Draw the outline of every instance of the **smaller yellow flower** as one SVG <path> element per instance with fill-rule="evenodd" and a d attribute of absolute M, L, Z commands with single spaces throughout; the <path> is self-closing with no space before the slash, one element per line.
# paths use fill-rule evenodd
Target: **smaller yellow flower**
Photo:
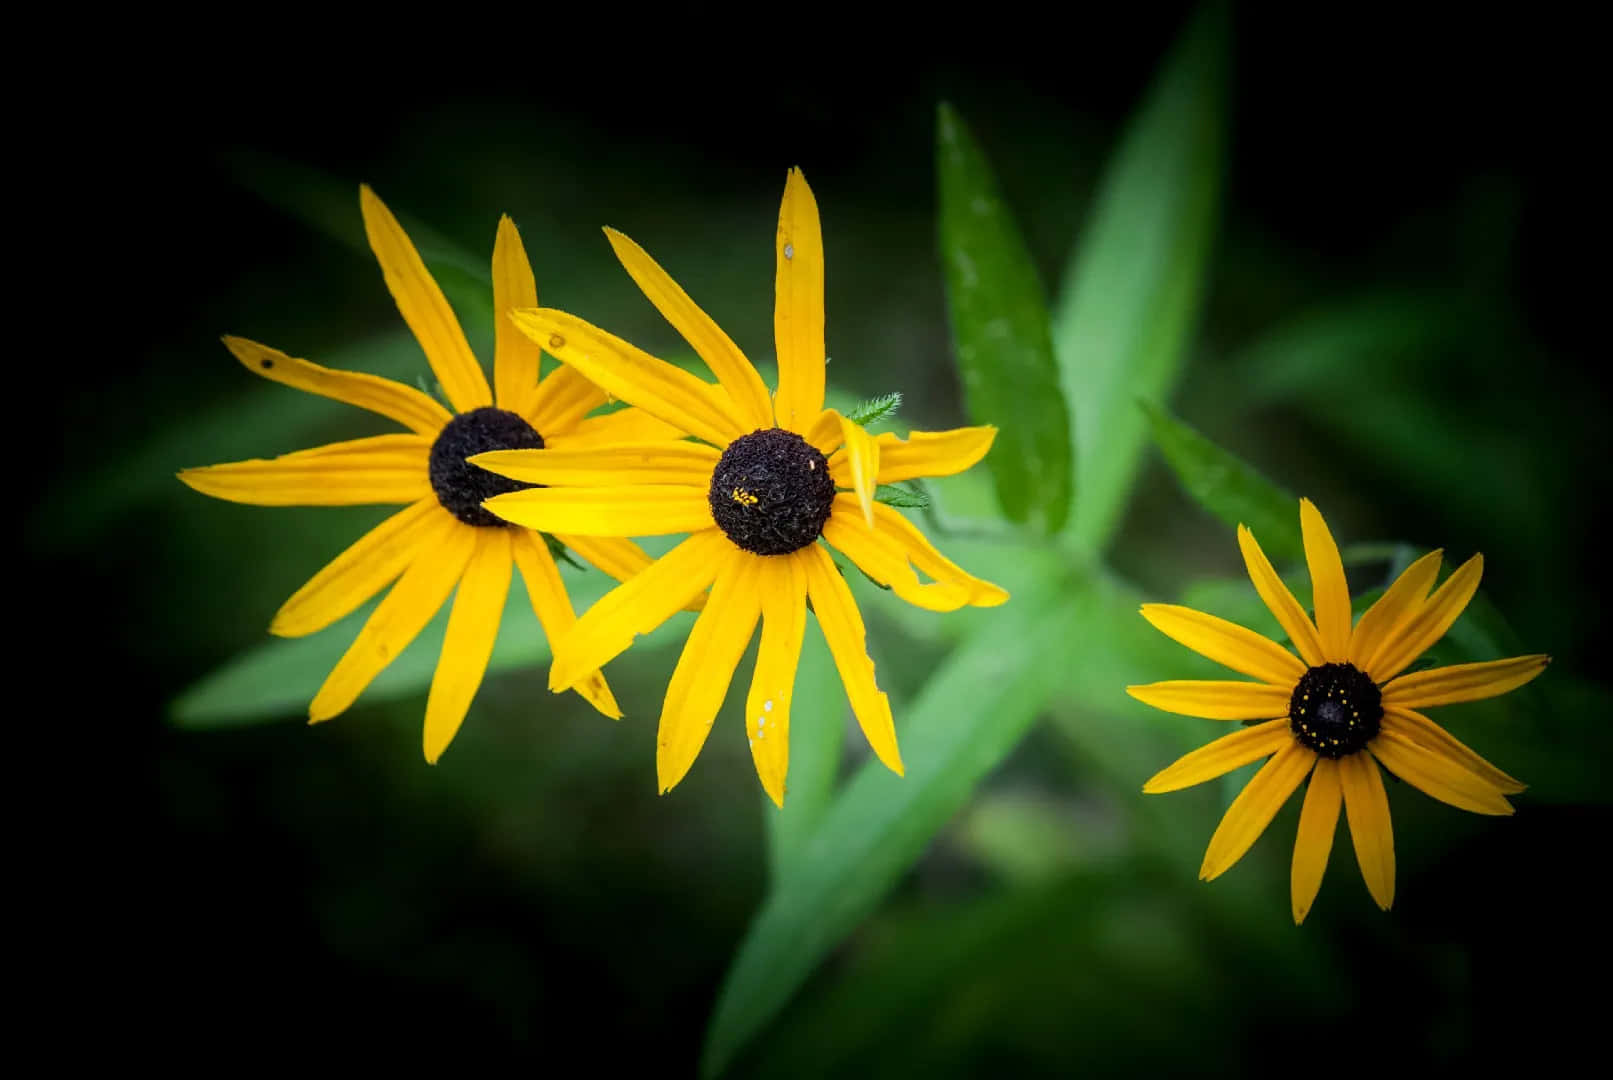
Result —
<path fill-rule="evenodd" d="M 366 185 L 359 200 L 368 238 L 389 289 L 456 413 L 415 388 L 376 376 L 328 369 L 245 339 L 227 336 L 224 343 L 248 371 L 277 382 L 374 411 L 411 431 L 343 442 L 278 457 L 183 470 L 178 479 L 206 495 L 252 505 L 315 505 L 408 504 L 348 548 L 291 597 L 274 617 L 270 633 L 296 638 L 325 628 L 392 586 L 311 702 L 310 723 L 340 715 L 424 627 L 452 593 L 454 602 L 427 703 L 423 739 L 425 758 L 434 763 L 454 737 L 482 680 L 497 634 L 514 566 L 520 569 L 537 618 L 551 640 L 570 628 L 577 617 L 542 535 L 501 521 L 480 506 L 490 496 L 527 488 L 466 463 L 466 457 L 491 450 L 546 446 L 577 451 L 625 439 L 671 438 L 680 434 L 634 408 L 585 419 L 607 396 L 574 368 L 562 367 L 539 383 L 540 348 L 515 329 L 504 313 L 537 304 L 533 274 L 515 225 L 506 215 L 499 223 L 492 263 L 496 328 L 494 388 L 490 388 L 450 306 L 398 221 Z M 631 578 L 651 560 L 627 539 L 561 535 L 564 544 L 617 579 Z M 597 668 L 570 684 L 597 709 L 614 719 L 622 714 Z"/>
<path fill-rule="evenodd" d="M 1434 550 L 1409 566 L 1352 627 L 1350 596 L 1338 548 L 1317 508 L 1301 499 L 1301 526 L 1315 604 L 1314 622 L 1283 583 L 1248 529 L 1240 524 L 1238 537 L 1251 579 L 1299 655 L 1241 626 L 1185 607 L 1147 603 L 1141 614 L 1160 631 L 1205 656 L 1258 681 L 1167 681 L 1126 689 L 1134 698 L 1169 712 L 1218 720 L 1265 721 L 1224 736 L 1178 760 L 1144 784 L 1146 794 L 1192 787 L 1269 756 L 1225 814 L 1208 847 L 1199 877 L 1217 878 L 1241 858 L 1300 784 L 1310 777 L 1299 823 L 1291 871 L 1292 911 L 1297 924 L 1310 910 L 1325 871 L 1342 802 L 1365 883 L 1380 908 L 1389 909 L 1394 898 L 1395 860 L 1389 808 L 1378 764 L 1436 799 L 1473 812 L 1504 816 L 1514 812 L 1506 797 L 1525 788 L 1416 710 L 1497 696 L 1531 681 L 1550 661 L 1543 654 L 1402 673 L 1446 633 L 1470 601 L 1479 583 L 1484 560 L 1476 554 L 1430 594 L 1443 554 Z"/>

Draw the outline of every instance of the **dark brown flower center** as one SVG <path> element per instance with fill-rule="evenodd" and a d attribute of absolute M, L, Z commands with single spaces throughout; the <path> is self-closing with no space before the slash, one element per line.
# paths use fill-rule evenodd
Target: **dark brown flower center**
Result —
<path fill-rule="evenodd" d="M 1291 730 L 1300 742 L 1321 756 L 1338 758 L 1360 751 L 1379 731 L 1383 714 L 1380 689 L 1367 675 L 1349 663 L 1327 663 L 1310 669 L 1301 677 L 1292 694 L 1289 715 Z"/>
<path fill-rule="evenodd" d="M 818 538 L 831 510 L 835 489 L 825 456 L 797 434 L 776 428 L 755 431 L 730 442 L 714 471 L 708 498 L 715 521 L 738 547 L 759 555 L 782 555 L 806 547 Z"/>
<path fill-rule="evenodd" d="M 512 412 L 492 407 L 483 407 L 454 416 L 439 434 L 430 451 L 429 462 L 430 483 L 441 505 L 464 524 L 482 527 L 508 527 L 507 523 L 480 506 L 483 501 L 498 495 L 539 486 L 502 477 L 468 463 L 466 458 L 489 451 L 507 449 L 544 449 L 544 442 L 540 434 L 523 418 Z"/>

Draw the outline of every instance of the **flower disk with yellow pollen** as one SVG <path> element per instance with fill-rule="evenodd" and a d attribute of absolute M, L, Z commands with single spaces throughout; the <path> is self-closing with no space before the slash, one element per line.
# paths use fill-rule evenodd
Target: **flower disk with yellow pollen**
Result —
<path fill-rule="evenodd" d="M 731 442 L 714 470 L 708 499 L 714 520 L 739 548 L 760 555 L 784 555 L 804 548 L 817 540 L 830 514 L 836 490 L 825 456 L 796 433 L 774 428 L 754 431 Z"/>
<path fill-rule="evenodd" d="M 482 502 L 495 496 L 541 486 L 502 477 L 467 462 L 466 458 L 492 450 L 545 449 L 542 437 L 525 419 L 513 412 L 493 407 L 481 407 L 457 415 L 445 425 L 433 444 L 429 457 L 429 477 L 432 488 L 442 506 L 464 524 L 482 527 L 510 527 L 508 523 L 482 507 Z"/>
<path fill-rule="evenodd" d="M 1298 741 L 1321 756 L 1337 759 L 1360 751 L 1379 733 L 1383 712 L 1379 687 L 1366 675 L 1350 663 L 1328 663 L 1309 669 L 1300 679 L 1291 697 L 1289 717 L 1291 730 Z"/>

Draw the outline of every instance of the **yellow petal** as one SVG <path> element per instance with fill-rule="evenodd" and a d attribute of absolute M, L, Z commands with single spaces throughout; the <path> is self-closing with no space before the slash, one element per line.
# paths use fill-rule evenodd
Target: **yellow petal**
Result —
<path fill-rule="evenodd" d="M 541 349 L 509 321 L 508 312 L 518 308 L 532 308 L 538 306 L 534 275 L 518 231 L 511 218 L 506 215 L 500 218 L 492 261 L 493 297 L 495 322 L 494 380 L 498 407 L 524 415 L 539 382 Z"/>
<path fill-rule="evenodd" d="M 1459 568 L 1413 613 L 1403 618 L 1391 629 L 1371 660 L 1367 672 L 1377 683 L 1384 684 L 1401 672 L 1441 638 L 1469 603 L 1482 577 L 1483 555 L 1476 554 Z"/>
<path fill-rule="evenodd" d="M 921 583 L 909 561 L 907 551 L 897 539 L 885 533 L 864 527 L 853 496 L 840 495 L 835 498 L 834 507 L 822 533 L 823 539 L 852 559 L 863 572 L 878 583 L 889 586 L 900 598 L 916 606 L 933 611 L 954 611 L 968 603 L 969 592 L 960 586 L 943 582 Z"/>
<path fill-rule="evenodd" d="M 638 574 L 604 596 L 583 615 L 568 634 L 550 639 L 555 658 L 549 674 L 549 688 L 558 691 L 572 686 L 588 672 L 598 668 L 627 649 L 637 635 L 653 631 L 713 582 L 720 566 L 736 548 L 720 530 L 713 528 L 694 534 Z"/>
<path fill-rule="evenodd" d="M 645 536 L 697 531 L 714 525 L 706 487 L 662 485 L 613 485 L 608 487 L 534 488 L 497 496 L 481 504 L 503 520 L 546 532 L 601 536 Z"/>
<path fill-rule="evenodd" d="M 283 604 L 270 623 L 270 633 L 284 637 L 300 637 L 320 630 L 348 615 L 396 579 L 418 557 L 433 557 L 431 553 L 447 541 L 448 533 L 464 527 L 431 496 L 387 518 L 330 562 Z"/>
<path fill-rule="evenodd" d="M 1382 723 L 1382 730 L 1394 732 L 1446 757 L 1479 776 L 1503 794 L 1515 794 L 1526 790 L 1527 786 L 1502 771 L 1422 714 L 1401 706 L 1387 705 Z"/>
<path fill-rule="evenodd" d="M 544 438 L 547 446 L 551 437 L 573 431 L 590 411 L 606 402 L 607 394 L 577 369 L 562 365 L 543 378 L 529 397 L 523 415 Z M 516 323 L 513 312 L 503 319 L 524 338 L 537 342 Z"/>
<path fill-rule="evenodd" d="M 428 694 L 423 734 L 423 751 L 427 762 L 436 763 L 457 732 L 484 677 L 497 636 L 511 577 L 511 530 L 496 528 L 475 529 L 475 550 L 457 587 L 439 659 Z"/>
<path fill-rule="evenodd" d="M 1291 691 L 1265 684 L 1235 681 L 1177 680 L 1127 687 L 1127 693 L 1138 700 L 1168 712 L 1209 719 L 1230 720 L 1268 719 L 1288 716 Z"/>
<path fill-rule="evenodd" d="M 1550 657 L 1542 653 L 1499 660 L 1446 666 L 1400 676 L 1383 687 L 1382 696 L 1384 704 L 1410 708 L 1419 708 L 1485 699 L 1508 692 L 1530 681 L 1541 673 L 1550 662 Z"/>
<path fill-rule="evenodd" d="M 574 553 L 595 567 L 621 582 L 625 582 L 647 567 L 654 561 L 640 546 L 627 538 L 590 537 L 573 534 L 551 534 Z M 686 610 L 697 611 L 704 609 L 706 594 L 702 593 L 695 596 L 686 606 Z"/>
<path fill-rule="evenodd" d="M 421 550 L 371 616 L 315 696 L 309 710 L 310 723 L 324 721 L 344 711 L 370 683 L 414 639 L 447 599 L 471 557 L 477 529 L 464 525 L 447 531 L 429 550 Z"/>
<path fill-rule="evenodd" d="M 1442 550 L 1435 550 L 1418 559 L 1405 569 L 1375 603 L 1361 616 L 1352 634 L 1349 653 L 1351 662 L 1362 672 L 1371 672 L 1371 660 L 1396 628 L 1421 609 L 1429 590 L 1437 576 L 1442 560 Z"/>
<path fill-rule="evenodd" d="M 583 449 L 497 450 L 473 456 L 467 461 L 491 472 L 523 482 L 553 486 L 679 485 L 708 488 L 721 455 L 713 448 L 690 441 L 661 441 L 610 445 Z"/>
<path fill-rule="evenodd" d="M 1294 742 L 1285 718 L 1272 720 L 1233 732 L 1187 754 L 1148 780 L 1143 787 L 1144 794 L 1156 794 L 1178 790 L 1214 779 L 1245 765 L 1282 750 Z"/>
<path fill-rule="evenodd" d="M 879 434 L 877 441 L 880 452 L 878 482 L 887 484 L 914 478 L 948 476 L 963 472 L 981 460 L 993 444 L 997 430 L 994 426 L 979 426 L 936 432 L 913 431 L 905 440 L 890 433 Z M 841 453 L 830 460 L 831 472 L 839 485 L 850 486 L 842 477 L 847 465 Z"/>
<path fill-rule="evenodd" d="M 410 503 L 432 496 L 428 466 L 431 441 L 414 434 L 395 434 L 348 441 L 268 459 L 258 459 L 184 470 L 177 477 L 195 490 L 214 497 L 254 505 L 348 505 Z"/>
<path fill-rule="evenodd" d="M 575 612 L 553 559 L 541 535 L 525 530 L 514 530 L 512 534 L 512 553 L 523 578 L 534 612 L 552 648 L 577 623 Z M 572 688 L 601 713 L 618 720 L 622 713 L 598 667 L 582 674 Z"/>
<path fill-rule="evenodd" d="M 1327 661 L 1343 663 L 1348 660 L 1352 618 L 1350 597 L 1341 558 L 1337 546 L 1320 513 L 1309 499 L 1301 499 L 1301 524 L 1306 558 L 1312 579 L 1315 620 L 1322 652 Z"/>
<path fill-rule="evenodd" d="M 605 233 L 623 266 L 656 308 L 685 339 L 716 376 L 731 398 L 747 430 L 773 427 L 772 407 L 769 392 L 756 370 L 729 337 L 639 245 L 618 231 L 606 227 Z"/>
<path fill-rule="evenodd" d="M 762 629 L 756 664 L 746 703 L 745 722 L 753 762 L 765 791 L 777 806 L 783 807 L 786 790 L 791 704 L 806 622 L 806 579 L 801 561 L 792 557 L 759 558 L 761 576 L 757 584 L 761 605 Z"/>
<path fill-rule="evenodd" d="M 1231 669 L 1275 685 L 1286 686 L 1291 690 L 1306 670 L 1305 665 L 1280 646 L 1261 635 L 1223 619 L 1178 605 L 1143 604 L 1141 614 L 1161 632 L 1202 655 Z"/>
<path fill-rule="evenodd" d="M 812 545 L 788 556 L 800 562 L 804 571 L 810 600 L 859 724 L 876 756 L 895 773 L 902 775 L 904 771 L 900 756 L 888 697 L 877 687 L 873 663 L 866 650 L 866 631 L 853 597 L 826 550 L 819 545 Z"/>
<path fill-rule="evenodd" d="M 919 571 L 938 581 L 960 586 L 967 591 L 969 605 L 988 607 L 1002 605 L 1009 597 L 1008 592 L 993 583 L 974 577 L 946 558 L 898 510 L 877 502 L 874 507 L 876 526 L 881 533 L 892 536 L 904 546 L 907 556 Z"/>
<path fill-rule="evenodd" d="M 586 418 L 576 422 L 566 430 L 544 435 L 546 447 L 556 449 L 579 449 L 625 443 L 680 440 L 686 438 L 682 431 L 642 410 L 634 407 L 626 407 L 607 414 Z"/>
<path fill-rule="evenodd" d="M 760 616 L 758 557 L 737 550 L 730 553 L 720 567 L 708 603 L 696 621 L 670 681 L 659 722 L 657 756 L 658 788 L 664 795 L 684 777 L 701 750 Z"/>
<path fill-rule="evenodd" d="M 1301 924 L 1311 908 L 1323 878 L 1334 838 L 1342 802 L 1337 761 L 1319 757 L 1311 776 L 1301 813 L 1291 865 L 1291 901 L 1295 925 Z"/>
<path fill-rule="evenodd" d="M 1315 625 L 1277 573 L 1248 528 L 1240 523 L 1238 530 L 1238 541 L 1251 579 L 1259 595 L 1287 634 L 1307 666 L 1319 666 L 1326 662 Z"/>
<path fill-rule="evenodd" d="M 1499 816 L 1511 815 L 1514 809 L 1494 786 L 1446 757 L 1394 732 L 1381 731 L 1369 744 L 1369 749 L 1382 765 L 1403 780 L 1434 798 L 1470 812 Z"/>
<path fill-rule="evenodd" d="M 1210 841 L 1200 872 L 1201 880 L 1213 880 L 1237 862 L 1260 836 L 1278 811 L 1311 770 L 1318 758 L 1313 752 L 1290 739 L 1255 775 L 1227 810 Z"/>
<path fill-rule="evenodd" d="M 434 439 L 452 417 L 444 407 L 421 391 L 386 378 L 368 374 L 330 369 L 240 337 L 224 336 L 222 341 L 240 363 L 249 370 L 272 381 L 368 410 L 395 420 L 417 433 Z"/>
<path fill-rule="evenodd" d="M 846 469 L 868 529 L 874 529 L 873 504 L 878 481 L 880 456 L 879 446 L 864 428 L 840 416 Z"/>
<path fill-rule="evenodd" d="M 808 425 L 806 430 L 800 433 L 807 442 L 824 453 L 826 457 L 834 454 L 841 444 L 843 437 L 840 414 L 832 409 L 825 409 Z M 850 487 L 849 471 L 840 486 Z M 842 460 L 842 472 L 846 471 Z"/>
<path fill-rule="evenodd" d="M 396 218 L 367 185 L 361 186 L 361 208 L 368 240 L 382 270 L 385 282 L 403 317 L 420 344 L 449 401 L 461 412 L 492 404 L 492 396 L 485 377 L 448 302 Z"/>
<path fill-rule="evenodd" d="M 1368 753 L 1355 753 L 1339 759 L 1339 770 L 1347 817 L 1358 862 L 1370 893 L 1381 908 L 1387 910 L 1393 903 L 1395 880 L 1395 858 L 1389 806 L 1377 764 Z"/>
<path fill-rule="evenodd" d="M 650 355 L 572 315 L 552 309 L 526 309 L 511 314 L 518 327 L 556 358 L 577 369 L 609 395 L 636 405 L 679 430 L 721 447 L 749 430 L 730 408 L 724 409 L 703 380 Z"/>
<path fill-rule="evenodd" d="M 778 426 L 803 434 L 823 407 L 825 380 L 824 251 L 817 203 L 799 168 L 790 170 L 780 210 L 776 239 L 775 338 L 779 368 L 779 386 L 774 410 Z"/>

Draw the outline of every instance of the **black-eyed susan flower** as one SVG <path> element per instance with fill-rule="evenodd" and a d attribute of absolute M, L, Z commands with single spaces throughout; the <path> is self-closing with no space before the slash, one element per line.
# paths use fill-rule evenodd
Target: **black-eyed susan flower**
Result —
<path fill-rule="evenodd" d="M 569 535 L 604 537 L 691 533 L 687 540 L 597 602 L 556 645 L 549 688 L 568 689 L 710 587 L 711 592 L 671 678 L 659 723 L 657 768 L 660 791 L 669 790 L 688 772 L 701 748 L 759 620 L 760 649 L 745 706 L 747 734 L 757 772 L 768 795 L 782 806 L 787 765 L 790 706 L 809 599 L 862 729 L 878 759 L 900 774 L 902 765 L 888 699 L 877 687 L 859 609 L 821 538 L 908 602 L 937 611 L 1001 604 L 1008 594 L 947 561 L 901 514 L 874 499 L 876 484 L 960 472 L 984 457 L 996 433 L 990 426 L 877 438 L 823 404 L 825 391 L 824 260 L 818 206 L 799 169 L 788 176 L 776 234 L 775 331 L 780 386 L 772 396 L 752 364 L 706 313 L 635 242 L 609 229 L 606 234 L 627 272 L 718 377 L 715 387 L 567 313 L 548 309 L 515 312 L 513 319 L 535 342 L 600 386 L 692 437 L 676 444 L 625 441 L 580 452 L 559 447 L 485 454 L 472 460 L 506 477 L 546 486 L 494 497 L 484 505 L 512 522 Z"/>
<path fill-rule="evenodd" d="M 1240 860 L 1286 801 L 1309 776 L 1291 867 L 1292 911 L 1297 924 L 1308 914 L 1325 871 L 1342 803 L 1363 877 L 1374 900 L 1386 910 L 1395 896 L 1395 857 L 1388 802 L 1378 764 L 1437 800 L 1480 814 L 1507 815 L 1514 811 L 1505 796 L 1525 789 L 1417 710 L 1500 695 L 1528 682 L 1545 669 L 1550 657 L 1534 655 L 1406 672 L 1438 640 L 1467 606 L 1481 579 L 1483 557 L 1476 554 L 1431 593 L 1443 556 L 1436 550 L 1413 562 L 1352 627 L 1352 607 L 1340 553 L 1320 513 L 1308 499 L 1300 501 L 1304 550 L 1313 586 L 1314 622 L 1283 583 L 1246 526 L 1237 535 L 1252 582 L 1299 655 L 1242 626 L 1182 606 L 1144 604 L 1142 615 L 1165 635 L 1255 681 L 1173 681 L 1126 688 L 1133 697 L 1167 711 L 1206 719 L 1256 722 L 1184 756 L 1144 784 L 1145 793 L 1168 792 L 1201 783 L 1263 758 L 1269 758 L 1230 806 L 1212 837 L 1199 876 L 1211 880 Z"/>
<path fill-rule="evenodd" d="M 466 457 L 495 449 L 551 446 L 571 453 L 628 439 L 677 438 L 677 433 L 635 409 L 586 418 L 606 397 L 577 368 L 561 367 L 540 382 L 540 348 L 503 319 L 498 322 L 491 388 L 443 294 L 395 217 L 366 185 L 359 200 L 368 238 L 392 295 L 455 412 L 419 390 L 378 376 L 329 369 L 242 338 L 225 337 L 225 345 L 248 370 L 271 380 L 367 409 L 402 424 L 410 431 L 342 442 L 286 455 L 185 470 L 178 478 L 205 495 L 256 505 L 407 504 L 329 563 L 282 606 L 269 627 L 276 636 L 302 636 L 325 628 L 392 585 L 308 708 L 311 723 L 337 716 L 413 640 L 453 592 L 454 601 L 427 703 L 423 737 L 425 757 L 434 763 L 455 735 L 483 678 L 504 609 L 513 566 L 519 567 L 537 618 L 551 640 L 571 627 L 576 616 L 544 537 L 496 518 L 481 506 L 485 498 L 526 487 L 467 464 Z M 506 215 L 499 223 L 492 262 L 495 311 L 536 305 L 534 277 L 515 225 Z M 650 560 L 636 545 L 624 539 L 561 535 L 559 540 L 619 580 L 637 573 Z M 591 668 L 568 683 L 606 716 L 621 716 L 602 674 Z"/>

